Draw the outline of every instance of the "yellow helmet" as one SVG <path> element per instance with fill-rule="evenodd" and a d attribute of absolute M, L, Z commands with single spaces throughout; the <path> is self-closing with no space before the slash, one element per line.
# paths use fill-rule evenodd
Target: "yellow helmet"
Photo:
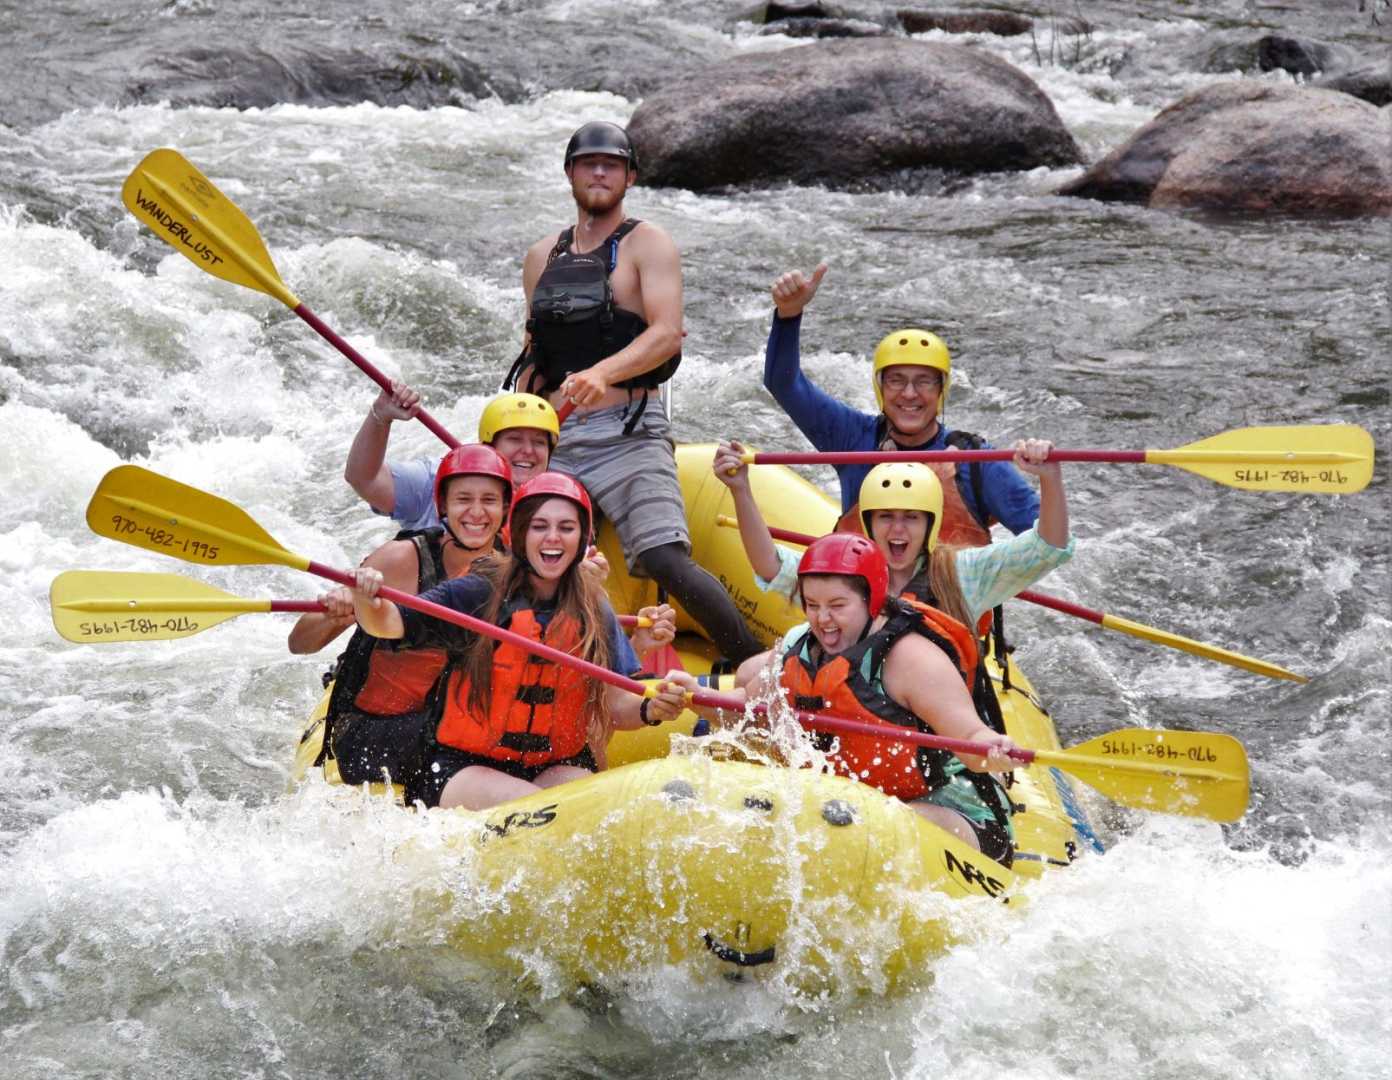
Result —
<path fill-rule="evenodd" d="M 937 474 L 929 466 L 916 462 L 895 462 L 876 465 L 866 476 L 860 487 L 858 505 L 865 534 L 873 538 L 870 526 L 871 513 L 876 510 L 912 510 L 924 512 L 930 516 L 929 527 L 925 550 L 930 553 L 936 546 L 942 523 L 943 509 L 943 490 Z"/>
<path fill-rule="evenodd" d="M 478 429 L 478 441 L 490 445 L 499 432 L 512 428 L 531 428 L 548 432 L 553 449 L 559 437 L 559 421 L 555 410 L 547 400 L 536 395 L 524 393 L 510 393 L 499 396 L 488 403 L 481 416 Z"/>
<path fill-rule="evenodd" d="M 947 399 L 951 376 L 951 357 L 946 345 L 937 335 L 923 329 L 907 328 L 888 334 L 876 347 L 873 357 L 873 384 L 878 406 L 883 409 L 884 403 L 881 381 L 883 369 L 896 365 L 911 365 L 929 367 L 942 372 L 942 389 L 939 400 L 938 414 L 942 415 Z"/>

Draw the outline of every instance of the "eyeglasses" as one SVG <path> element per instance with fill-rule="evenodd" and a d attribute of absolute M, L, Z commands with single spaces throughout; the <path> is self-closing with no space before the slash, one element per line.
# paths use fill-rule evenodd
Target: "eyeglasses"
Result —
<path fill-rule="evenodd" d="M 941 377 L 937 375 L 926 375 L 911 379 L 901 374 L 893 373 L 883 376 L 881 383 L 883 389 L 893 393 L 901 393 L 911 386 L 917 394 L 925 394 L 931 391 L 940 391 L 942 384 Z"/>

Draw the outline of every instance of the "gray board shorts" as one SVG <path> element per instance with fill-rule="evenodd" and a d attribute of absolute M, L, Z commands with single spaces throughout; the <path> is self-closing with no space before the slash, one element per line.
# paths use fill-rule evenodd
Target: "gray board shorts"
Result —
<path fill-rule="evenodd" d="M 615 525 L 630 573 L 636 573 L 636 558 L 648 549 L 675 542 L 681 543 L 689 554 L 690 540 L 669 425 L 655 394 L 630 435 L 622 434 L 625 423 L 638 401 L 568 418 L 558 446 L 550 461 L 550 468 L 573 476 L 585 485 L 599 512 Z"/>

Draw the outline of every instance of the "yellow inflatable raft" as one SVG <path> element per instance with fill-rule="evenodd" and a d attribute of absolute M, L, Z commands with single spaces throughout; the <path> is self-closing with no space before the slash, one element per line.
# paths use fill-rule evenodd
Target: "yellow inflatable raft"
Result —
<path fill-rule="evenodd" d="M 705 755 L 700 740 L 672 740 L 698 730 L 695 714 L 686 713 L 664 726 L 614 736 L 606 772 L 483 812 L 453 811 L 460 825 L 444 845 L 401 850 L 397 857 L 421 861 L 422 894 L 451 928 L 451 939 L 471 955 L 496 959 L 518 971 L 583 982 L 677 962 L 779 978 L 810 991 L 836 984 L 882 990 L 916 974 L 961 931 L 962 898 L 1008 903 L 1017 879 L 1070 863 L 1086 846 L 1101 849 L 1063 774 L 1038 765 L 1016 771 L 1010 790 L 1019 853 L 1009 870 L 944 833 L 904 805 L 856 782 L 807 769 L 769 768 Z M 769 643 L 802 619 L 797 607 L 757 589 L 736 531 L 716 524 L 717 514 L 733 512 L 727 489 L 710 473 L 714 445 L 680 446 L 677 455 L 696 559 L 723 582 L 758 635 Z M 753 469 L 754 492 L 771 525 L 813 534 L 831 530 L 838 512 L 827 496 L 788 469 Z M 1026 678 L 1009 660 L 992 656 L 988 662 L 1009 734 L 1022 746 L 1059 749 L 1053 725 Z M 653 585 L 627 576 L 614 532 L 606 526 L 599 541 L 613 569 L 609 588 L 616 611 L 632 611 L 654 600 Z M 678 649 L 689 671 L 707 673 L 716 657 L 683 612 Z M 300 742 L 295 775 L 303 777 L 319 754 L 326 695 Z"/>

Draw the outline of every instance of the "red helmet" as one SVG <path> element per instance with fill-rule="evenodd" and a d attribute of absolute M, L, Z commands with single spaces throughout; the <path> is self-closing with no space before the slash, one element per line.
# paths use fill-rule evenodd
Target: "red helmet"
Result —
<path fill-rule="evenodd" d="M 518 487 L 513 496 L 509 516 L 509 529 L 520 504 L 526 499 L 541 497 L 560 497 L 572 501 L 580 508 L 582 517 L 581 525 L 586 547 L 591 542 L 593 519 L 593 511 L 590 497 L 582 484 L 570 476 L 559 472 L 547 471 L 535 476 Z M 514 530 L 512 534 L 514 546 L 521 541 Z"/>
<path fill-rule="evenodd" d="M 838 532 L 819 538 L 807 547 L 799 563 L 797 572 L 799 577 L 809 574 L 831 574 L 859 577 L 866 581 L 869 591 L 869 613 L 872 618 L 879 614 L 885 602 L 889 585 L 889 571 L 885 557 L 876 545 L 866 537 L 856 534 Z"/>
<path fill-rule="evenodd" d="M 436 510 L 442 520 L 445 516 L 445 483 L 454 476 L 475 475 L 491 477 L 501 480 L 504 485 L 503 502 L 507 503 L 512 493 L 512 477 L 510 464 L 491 446 L 482 444 L 470 444 L 457 447 L 446 454 L 438 466 L 434 484 Z"/>

